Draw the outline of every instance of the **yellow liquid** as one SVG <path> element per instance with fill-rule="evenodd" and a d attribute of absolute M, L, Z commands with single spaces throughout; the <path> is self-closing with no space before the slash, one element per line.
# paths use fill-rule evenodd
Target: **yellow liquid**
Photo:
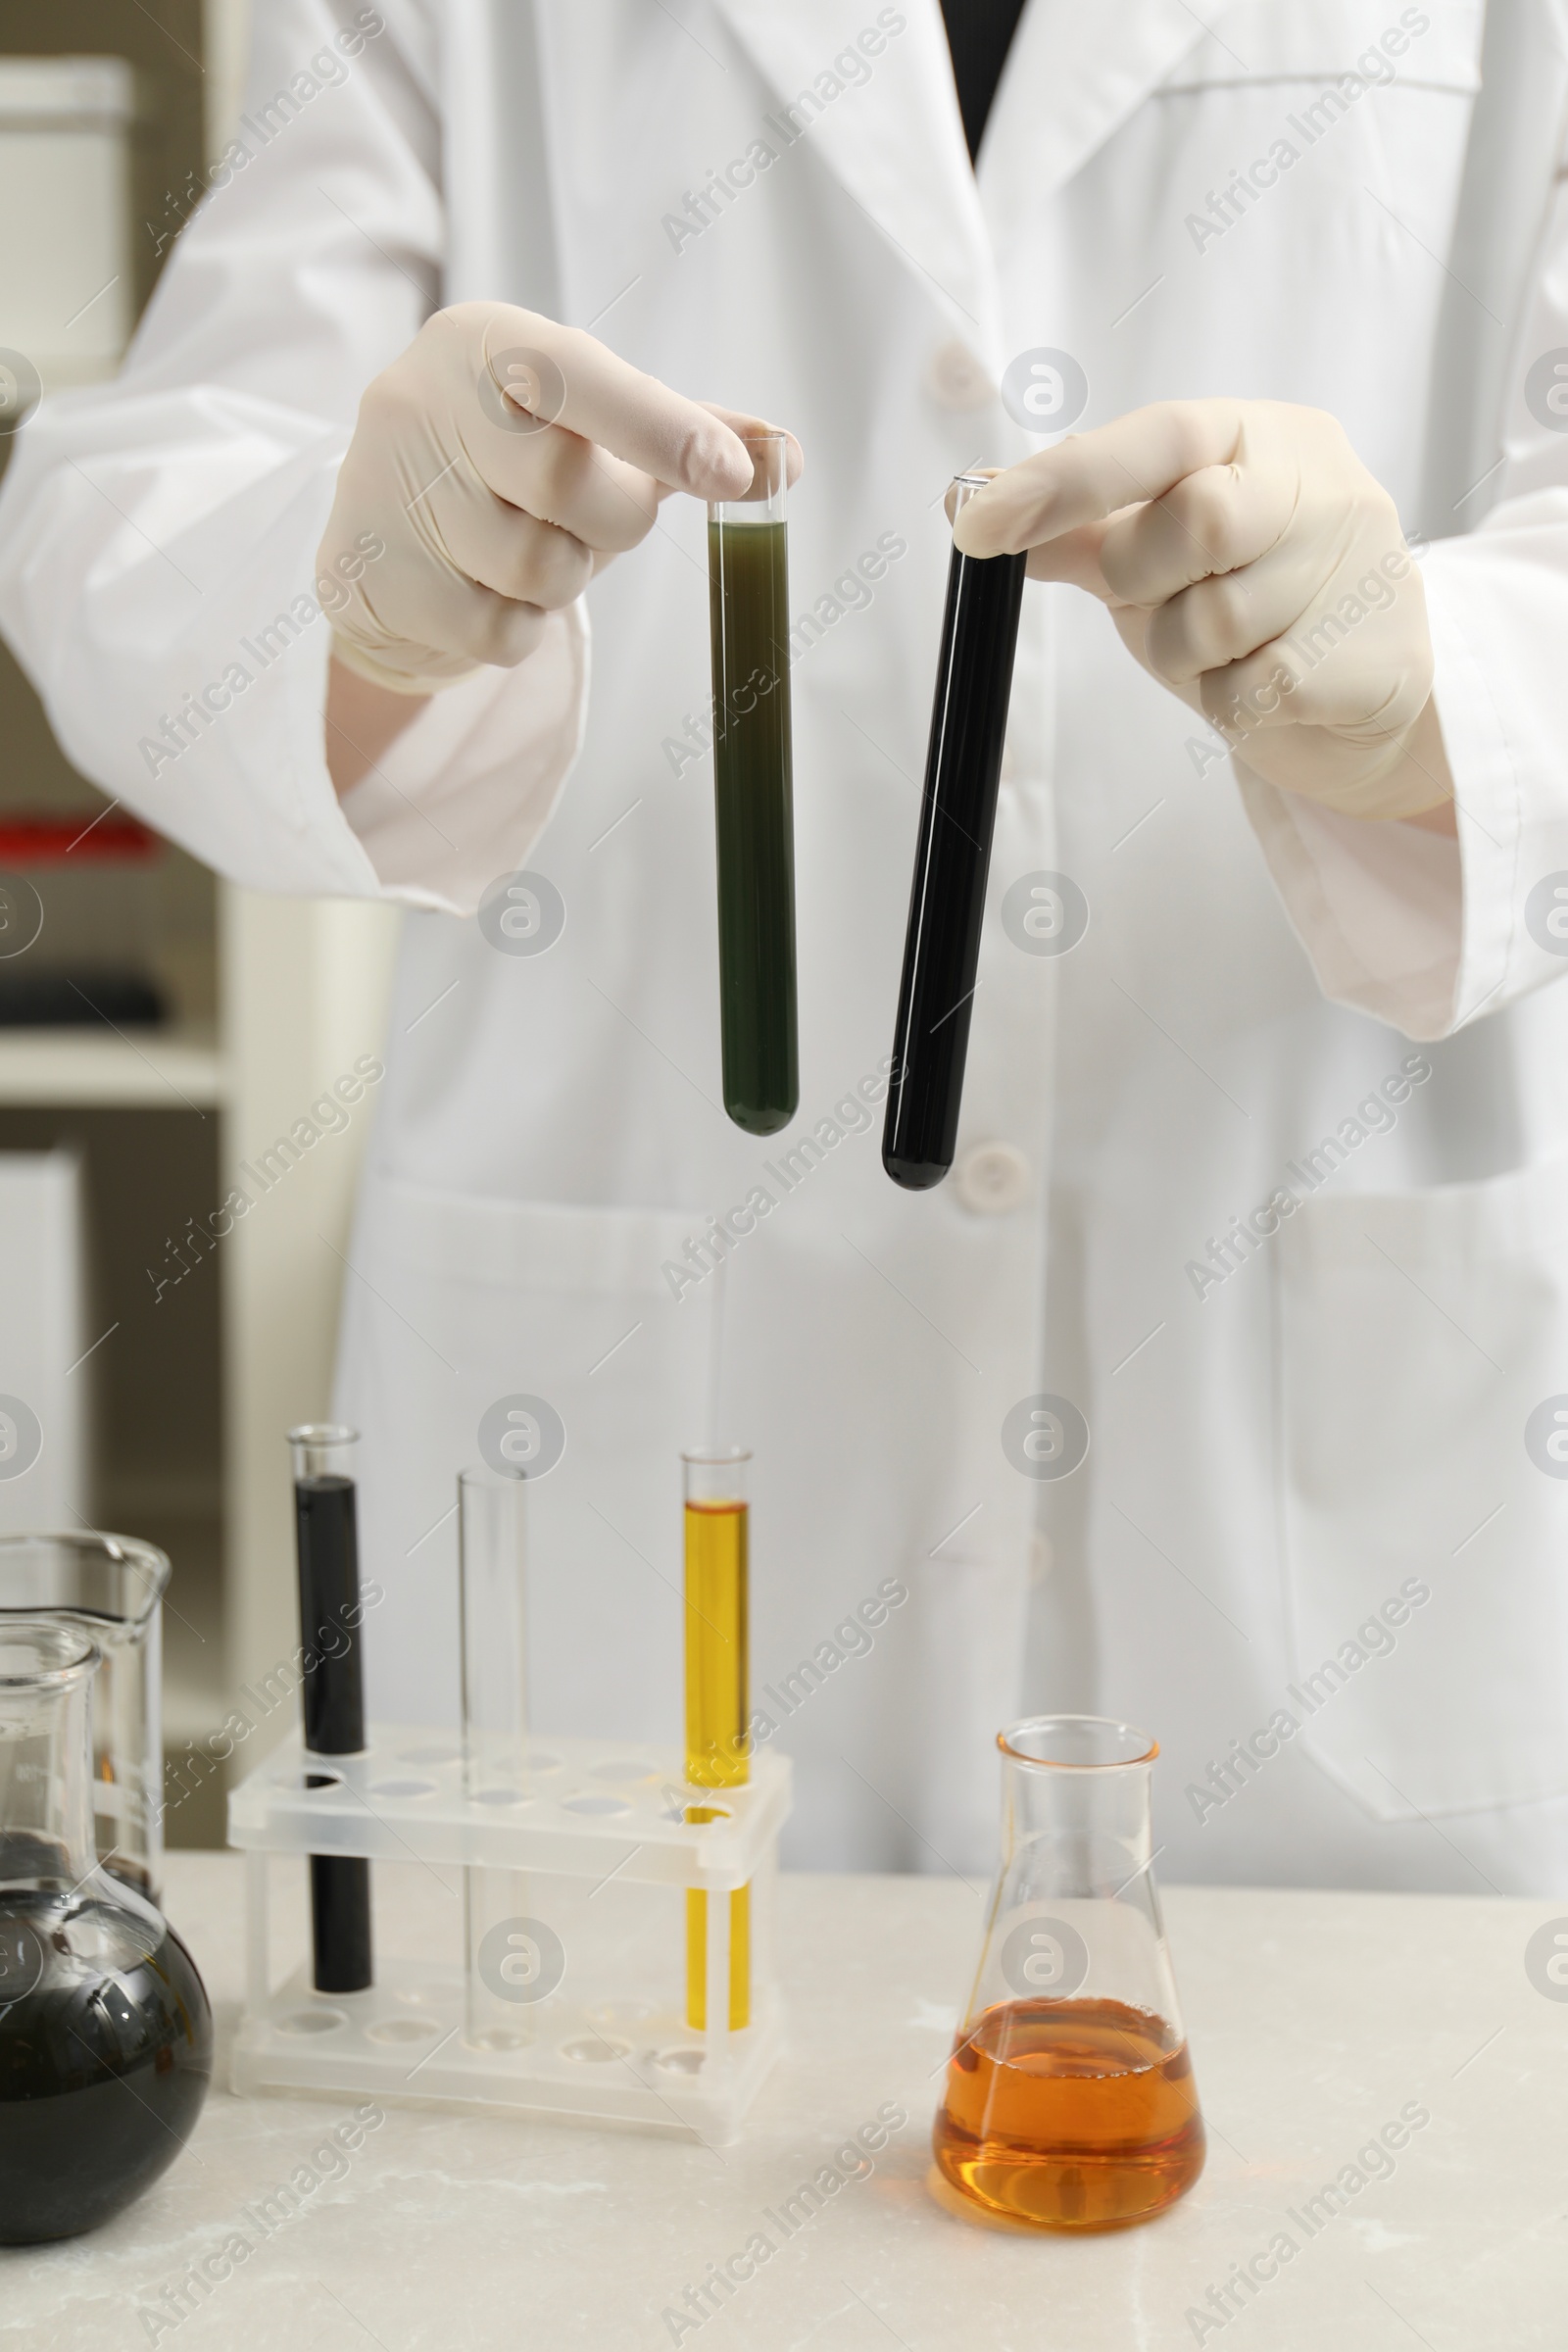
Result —
<path fill-rule="evenodd" d="M 748 1706 L 748 1506 L 742 1501 L 688 1501 L 685 1509 L 686 1678 L 686 1777 L 690 1787 L 717 1789 L 743 1785 L 749 1780 Z M 734 2032 L 750 2023 L 750 1888 L 730 1892 L 728 2028 Z M 687 2023 L 698 2031 L 708 2025 L 708 1894 L 700 1888 L 687 1889 Z M 688 1819 L 703 1820 L 704 1809 L 692 1807 Z"/>

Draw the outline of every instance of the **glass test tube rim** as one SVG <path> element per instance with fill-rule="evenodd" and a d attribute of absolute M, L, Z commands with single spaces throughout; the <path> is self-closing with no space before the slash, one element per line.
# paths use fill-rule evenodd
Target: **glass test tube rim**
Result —
<path fill-rule="evenodd" d="M 788 453 L 791 436 L 779 427 L 736 434 L 753 461 L 753 480 L 747 489 L 737 495 L 708 502 L 709 519 L 728 525 L 758 525 L 784 520 L 789 484 Z"/>
<path fill-rule="evenodd" d="M 952 477 L 950 488 L 955 493 L 953 520 L 974 495 L 989 485 L 996 475 L 992 472 L 971 470 L 960 472 Z"/>
<path fill-rule="evenodd" d="M 997 1733 L 997 1747 L 1009 1761 L 1035 1771 L 1075 1774 L 1111 1774 L 1151 1766 L 1160 1753 L 1158 1740 L 1125 1719 L 1058 1711 L 1029 1718 Z M 1031 1754 L 1017 1743 L 1023 1739 L 1070 1727 L 1073 1732 L 1109 1732 L 1122 1735 L 1135 1745 L 1133 1751 L 1123 1755 L 1086 1758 Z"/>
<path fill-rule="evenodd" d="M 300 1424 L 288 1429 L 285 1441 L 290 1447 L 292 1471 L 296 1484 L 308 1479 L 333 1475 L 351 1475 L 343 1461 L 332 1457 L 348 1456 L 361 1441 L 361 1431 L 346 1424 L 324 1422 Z"/>
<path fill-rule="evenodd" d="M 749 1511 L 749 1469 L 754 1457 L 751 1447 L 739 1445 L 730 1446 L 717 1446 L 682 1450 L 681 1459 L 685 1505 L 687 1509 L 710 1510 L 719 1508 L 738 1511 Z"/>
<path fill-rule="evenodd" d="M 90 1677 L 101 1666 L 103 1654 L 98 1644 L 79 1627 L 53 1620 L 16 1617 L 0 1625 L 0 1693 L 25 1690 L 64 1690 Z M 9 1670 L 5 1662 L 9 1648 L 31 1647 L 39 1662 L 24 1669 Z"/>

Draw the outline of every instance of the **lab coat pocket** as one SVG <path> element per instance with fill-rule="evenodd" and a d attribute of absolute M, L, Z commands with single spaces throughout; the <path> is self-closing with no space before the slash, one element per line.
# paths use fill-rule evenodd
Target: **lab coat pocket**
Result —
<path fill-rule="evenodd" d="M 1411 252 L 1445 253 L 1450 236 L 1478 67 L 1481 12 L 1473 0 L 1438 8 L 1399 7 L 1389 0 L 1267 0 L 1232 9 L 1176 65 L 1156 94 L 1164 125 L 1164 163 L 1182 230 L 1172 252 L 1203 271 L 1182 281 L 1186 301 L 1209 297 L 1209 277 L 1223 282 L 1230 323 L 1226 362 L 1234 377 L 1249 316 L 1267 317 L 1269 339 L 1253 365 L 1278 397 L 1325 399 L 1351 428 L 1374 414 L 1366 402 L 1367 349 L 1385 334 L 1407 368 L 1411 334 L 1430 334 L 1430 307 L 1410 285 Z M 1348 340 L 1359 369 L 1340 378 L 1322 373 L 1323 357 Z M 1277 374 L 1287 351 L 1300 354 L 1294 390 Z M 1287 287 L 1294 332 L 1274 304 Z"/>
<path fill-rule="evenodd" d="M 1348 104 L 1389 87 L 1472 93 L 1478 82 L 1478 58 L 1484 10 L 1480 0 L 1445 0 L 1438 8 L 1389 5 L 1387 0 L 1292 0 L 1288 8 L 1273 0 L 1243 0 L 1207 19 L 1212 29 L 1183 55 L 1160 87 L 1178 90 L 1256 86 L 1286 91 L 1285 105 L 1295 105 L 1289 87 L 1296 82 L 1338 89 Z M 1326 110 L 1325 122 L 1335 122 L 1337 110 Z M 1322 130 L 1316 119 L 1307 127 Z"/>
<path fill-rule="evenodd" d="M 531 1202 L 452 1194 L 380 1177 L 368 1184 L 347 1276 L 338 1409 L 365 1433 L 362 1507 L 366 1556 L 388 1592 L 368 1625 L 372 1713 L 409 1721 L 452 1718 L 457 1706 L 455 1478 L 463 1466 L 516 1460 L 526 1473 L 530 1688 L 537 1728 L 647 1739 L 679 1737 L 682 1575 L 679 1451 L 705 1435 L 717 1282 L 676 1303 L 661 1269 L 702 1226 L 695 1213 Z"/>
<path fill-rule="evenodd" d="M 1376 1818 L 1394 1820 L 1530 1802 L 1568 1788 L 1568 1157 L 1487 1181 L 1413 1194 L 1309 1199 L 1281 1230 L 1276 1254 L 1284 1545 L 1294 1684 L 1287 1702 L 1307 1751 Z"/>

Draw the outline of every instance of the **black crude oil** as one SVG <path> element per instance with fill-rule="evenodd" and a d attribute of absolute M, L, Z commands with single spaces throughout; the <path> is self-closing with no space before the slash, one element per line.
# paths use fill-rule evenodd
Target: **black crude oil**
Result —
<path fill-rule="evenodd" d="M 161 1941 L 143 1917 L 101 1899 L 20 1890 L 0 1896 L 0 2244 L 27 2244 L 74 2236 L 105 2222 L 147 2188 L 174 2161 L 194 2125 L 210 2082 L 213 2053 L 212 2014 L 200 1978 L 181 1939 L 160 1922 Z"/>
<path fill-rule="evenodd" d="M 355 1481 L 339 1473 L 322 1473 L 296 1480 L 297 1535 L 302 1642 L 317 1658 L 304 1672 L 302 1687 L 305 1746 L 311 1754 L 326 1756 L 358 1752 L 366 1746 Z M 318 1991 L 342 1993 L 366 1989 L 373 1982 L 369 1865 L 364 1857 L 311 1856 L 314 1980 Z M 307 1785 L 323 1786 L 322 1778 L 307 1775 Z"/>
<path fill-rule="evenodd" d="M 942 643 L 929 741 L 884 1132 L 883 1164 L 890 1178 L 907 1190 L 929 1189 L 948 1175 L 955 1153 L 1026 561 L 1026 555 L 967 559 L 955 548 L 951 561 Z"/>

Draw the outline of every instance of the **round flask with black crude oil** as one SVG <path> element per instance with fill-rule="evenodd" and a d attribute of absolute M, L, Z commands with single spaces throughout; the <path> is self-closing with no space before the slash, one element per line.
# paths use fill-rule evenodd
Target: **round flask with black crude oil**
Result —
<path fill-rule="evenodd" d="M 24 2244 L 74 2236 L 109 2220 L 162 2176 L 178 2157 L 204 2102 L 212 2072 L 213 2018 L 191 1955 L 151 1899 L 98 1866 L 93 1846 L 88 1694 L 100 1654 L 81 1629 L 58 1621 L 9 1619 L 0 1630 L 0 2243 Z"/>

